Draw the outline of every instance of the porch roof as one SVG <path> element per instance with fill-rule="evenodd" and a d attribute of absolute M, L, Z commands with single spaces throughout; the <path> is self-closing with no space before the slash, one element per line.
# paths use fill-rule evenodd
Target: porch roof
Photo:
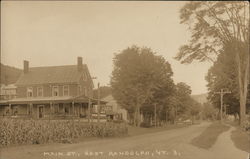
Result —
<path fill-rule="evenodd" d="M 82 96 L 73 97 L 71 96 L 67 96 L 49 97 L 40 97 L 22 98 L 17 98 L 6 101 L 2 104 L 0 103 L 1 105 L 5 104 L 31 104 L 29 103 L 36 104 L 53 103 L 73 103 L 71 102 L 80 103 L 88 103 L 89 99 L 88 97 L 82 95 Z M 98 101 L 99 100 L 90 98 L 92 103 L 97 105 Z M 106 104 L 106 102 L 104 101 L 100 101 L 101 104 Z"/>
<path fill-rule="evenodd" d="M 8 102 L 8 100 L 0 100 L 0 105 L 7 104 Z"/>
<path fill-rule="evenodd" d="M 73 102 L 71 101 L 72 97 L 66 96 L 64 97 L 38 97 L 22 98 L 18 98 L 12 99 L 7 102 L 10 104 L 24 104 L 35 103 L 33 104 L 38 103 L 49 103 L 53 102 L 51 103 L 56 102 Z"/>

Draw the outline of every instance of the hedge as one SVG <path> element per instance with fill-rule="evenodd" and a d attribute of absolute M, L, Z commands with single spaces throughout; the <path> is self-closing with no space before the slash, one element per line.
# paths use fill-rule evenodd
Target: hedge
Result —
<path fill-rule="evenodd" d="M 82 137 L 111 137 L 127 135 L 128 131 L 127 125 L 123 123 L 117 124 L 119 123 L 86 123 L 70 120 L 33 120 L 11 119 L 2 119 L 0 122 L 0 146 L 15 145 L 30 144 L 53 143 L 60 143 L 71 142 L 75 139 Z"/>

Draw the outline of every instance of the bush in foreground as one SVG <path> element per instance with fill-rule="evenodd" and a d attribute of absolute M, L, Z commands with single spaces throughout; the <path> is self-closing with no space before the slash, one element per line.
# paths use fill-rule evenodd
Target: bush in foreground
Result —
<path fill-rule="evenodd" d="M 128 131 L 126 124 L 120 123 L 122 124 L 112 123 L 94 123 L 88 124 L 90 123 L 84 123 L 71 120 L 32 120 L 8 119 L 4 119 L 0 121 L 0 146 L 30 144 L 52 143 L 56 142 L 61 143 L 71 143 L 75 139 L 82 137 L 113 137 L 118 136 L 127 135 Z"/>

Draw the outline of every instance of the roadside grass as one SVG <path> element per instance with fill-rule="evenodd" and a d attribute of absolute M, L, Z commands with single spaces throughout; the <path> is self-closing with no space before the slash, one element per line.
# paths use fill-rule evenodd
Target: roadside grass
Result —
<path fill-rule="evenodd" d="M 200 148 L 207 149 L 211 148 L 212 146 L 216 141 L 219 135 L 224 132 L 228 130 L 229 130 L 229 126 L 224 125 L 219 122 L 214 122 L 208 127 L 198 136 L 194 138 L 191 142 L 191 144 Z"/>
<path fill-rule="evenodd" d="M 136 127 L 129 125 L 128 126 L 128 134 L 123 136 L 109 137 L 109 139 L 116 138 L 130 137 L 140 135 L 146 134 L 159 132 L 162 131 L 175 129 L 182 128 L 190 126 L 191 125 L 185 124 L 170 124 L 170 125 L 159 127 L 154 127 L 146 128 L 140 127 Z M 106 138 L 90 137 L 81 137 L 74 141 L 75 143 L 79 142 L 94 141 L 92 140 L 108 139 Z M 196 124 L 198 124 L 197 122 Z"/>
<path fill-rule="evenodd" d="M 141 135 L 145 134 L 158 132 L 162 131 L 175 129 L 182 128 L 189 126 L 188 124 L 169 124 L 171 125 L 167 125 L 162 127 L 158 127 L 154 128 L 156 127 L 147 128 L 137 127 L 129 126 L 128 129 L 128 136 L 134 136 Z"/>
<path fill-rule="evenodd" d="M 235 146 L 239 149 L 247 152 L 250 153 L 250 132 L 243 131 L 241 127 L 235 122 L 233 123 L 228 123 L 230 124 L 236 128 L 236 130 L 232 131 L 231 138 Z"/>

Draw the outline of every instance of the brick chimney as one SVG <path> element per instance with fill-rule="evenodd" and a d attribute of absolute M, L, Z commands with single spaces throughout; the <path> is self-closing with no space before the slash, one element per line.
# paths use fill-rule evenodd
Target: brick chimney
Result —
<path fill-rule="evenodd" d="M 83 68 L 82 57 L 77 57 L 77 67 L 78 71 L 82 71 Z"/>
<path fill-rule="evenodd" d="M 29 61 L 24 60 L 23 65 L 23 71 L 24 73 L 28 73 L 29 71 Z"/>

